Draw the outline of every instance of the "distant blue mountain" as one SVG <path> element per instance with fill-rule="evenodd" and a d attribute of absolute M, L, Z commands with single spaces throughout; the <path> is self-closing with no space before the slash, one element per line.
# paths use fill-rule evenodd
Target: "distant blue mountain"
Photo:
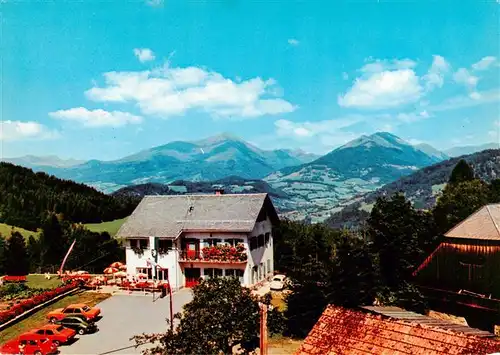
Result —
<path fill-rule="evenodd" d="M 110 192 L 124 186 L 148 183 L 169 183 L 175 180 L 202 181 L 209 181 L 216 180 L 229 176 L 237 176 L 250 179 L 259 179 L 275 171 L 288 166 L 298 165 L 314 160 L 317 156 L 299 151 L 282 149 L 278 150 L 262 150 L 236 137 L 226 134 L 216 136 L 194 142 L 175 141 L 164 145 L 145 150 L 117 160 L 109 161 L 91 160 L 77 165 L 67 166 L 30 164 L 29 167 L 37 171 L 43 171 L 59 177 L 89 184 L 103 191 Z M 26 166 L 24 158 L 8 160 L 13 163 Z"/>

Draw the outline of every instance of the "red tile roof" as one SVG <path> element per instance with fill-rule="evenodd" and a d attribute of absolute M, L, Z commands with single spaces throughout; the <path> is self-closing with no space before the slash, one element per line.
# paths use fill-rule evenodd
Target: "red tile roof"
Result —
<path fill-rule="evenodd" d="M 346 309 L 330 305 L 326 309 L 297 352 L 296 355 L 362 355 L 370 354 L 377 355 L 390 355 L 409 354 L 416 355 L 467 354 L 479 355 L 500 352 L 500 342 L 487 338 L 468 335 L 434 327 L 359 311 Z"/>

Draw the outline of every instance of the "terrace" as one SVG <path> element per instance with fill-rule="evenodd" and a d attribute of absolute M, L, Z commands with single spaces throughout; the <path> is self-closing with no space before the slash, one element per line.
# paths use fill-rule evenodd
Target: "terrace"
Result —
<path fill-rule="evenodd" d="M 192 262 L 215 263 L 231 263 L 229 264 L 237 263 L 241 264 L 247 262 L 247 255 L 246 248 L 241 244 L 236 244 L 236 246 L 226 245 L 216 245 L 202 248 L 200 252 L 199 248 L 187 249 L 183 249 L 180 253 L 179 262 Z"/>

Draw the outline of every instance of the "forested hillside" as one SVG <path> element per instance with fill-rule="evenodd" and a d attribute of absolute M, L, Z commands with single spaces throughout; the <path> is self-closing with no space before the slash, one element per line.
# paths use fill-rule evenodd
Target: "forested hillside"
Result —
<path fill-rule="evenodd" d="M 500 149 L 491 149 L 458 158 L 453 158 L 419 170 L 411 175 L 403 177 L 381 188 L 358 199 L 358 201 L 349 205 L 339 212 L 332 215 L 326 222 L 330 226 L 335 228 L 350 227 L 357 227 L 363 224 L 366 219 L 369 215 L 370 208 L 375 202 L 378 197 L 386 196 L 390 196 L 398 192 L 403 192 L 407 199 L 411 201 L 414 206 L 419 209 L 431 209 L 435 204 L 450 176 L 453 169 L 461 159 L 465 160 L 473 169 L 475 177 L 486 182 L 491 182 L 500 178 Z"/>
<path fill-rule="evenodd" d="M 90 187 L 67 180 L 62 180 L 44 173 L 35 173 L 30 169 L 7 163 L 0 163 L 0 223 L 3 223 L 36 231 L 46 217 L 48 212 L 52 212 L 64 215 L 64 218 L 76 222 L 88 223 L 106 221 L 121 218 L 129 215 L 133 210 L 138 202 L 138 198 L 120 196 L 118 197 L 106 195 Z"/>

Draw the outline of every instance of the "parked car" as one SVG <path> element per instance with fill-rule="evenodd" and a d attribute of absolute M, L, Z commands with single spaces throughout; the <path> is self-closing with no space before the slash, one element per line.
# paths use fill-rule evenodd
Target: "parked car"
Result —
<path fill-rule="evenodd" d="M 47 314 L 47 318 L 53 323 L 57 320 L 60 320 L 68 316 L 76 316 L 88 321 L 92 321 L 96 319 L 100 315 L 101 311 L 98 307 L 90 307 L 85 304 L 73 304 L 64 308 L 56 309 L 52 311 Z"/>
<path fill-rule="evenodd" d="M 15 355 L 19 354 L 30 355 L 45 355 L 58 354 L 59 351 L 57 345 L 47 338 L 43 339 L 38 339 L 34 337 L 29 334 L 25 334 L 7 342 L 0 347 L 0 355 Z"/>
<path fill-rule="evenodd" d="M 66 328 L 61 325 L 54 325 L 46 325 L 39 328 L 34 329 L 29 332 L 24 334 L 30 334 L 39 339 L 43 339 L 47 338 L 57 345 L 68 343 L 70 341 L 75 337 L 76 331 L 72 329 Z"/>
<path fill-rule="evenodd" d="M 274 276 L 270 284 L 270 289 L 273 290 L 280 291 L 284 289 L 286 282 L 286 276 L 281 274 L 279 274 Z"/>
<path fill-rule="evenodd" d="M 93 322 L 88 322 L 79 317 L 72 316 L 68 316 L 60 320 L 55 321 L 55 324 L 63 326 L 71 329 L 75 331 L 81 335 L 94 332 L 98 330 L 97 325 Z"/>

